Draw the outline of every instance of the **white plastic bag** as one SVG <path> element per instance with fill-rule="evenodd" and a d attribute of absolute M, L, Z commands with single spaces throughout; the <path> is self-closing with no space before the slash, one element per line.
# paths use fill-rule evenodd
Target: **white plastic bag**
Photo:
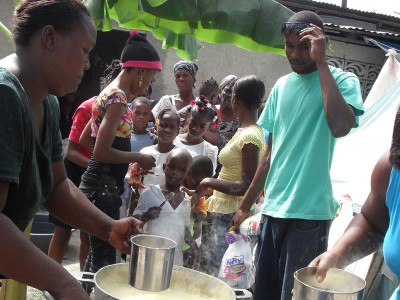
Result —
<path fill-rule="evenodd" d="M 244 220 L 241 224 L 239 228 L 240 232 L 248 235 L 249 236 L 258 236 L 262 228 L 260 226 L 262 214 L 261 212 L 258 213 Z"/>
<path fill-rule="evenodd" d="M 239 228 L 239 231 L 243 234 L 253 237 L 259 235 L 262 229 L 261 226 L 262 210 L 263 204 L 263 200 L 261 200 L 252 211 L 252 215 L 246 219 L 242 222 Z"/>
<path fill-rule="evenodd" d="M 230 244 L 223 257 L 218 277 L 220 279 L 227 283 L 231 288 L 247 289 L 251 287 L 254 282 L 255 276 L 255 269 L 251 249 L 250 238 L 242 234 L 237 234 L 232 231 L 226 233 L 226 241 Z"/>

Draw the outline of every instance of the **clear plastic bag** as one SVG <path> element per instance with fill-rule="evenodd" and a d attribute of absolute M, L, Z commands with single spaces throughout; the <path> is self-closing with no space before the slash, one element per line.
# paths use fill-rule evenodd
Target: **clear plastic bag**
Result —
<path fill-rule="evenodd" d="M 251 247 L 250 238 L 242 234 L 237 234 L 232 231 L 226 233 L 226 241 L 230 244 L 223 257 L 218 277 L 220 279 L 227 283 L 231 288 L 247 289 L 251 287 L 254 282 L 255 276 L 255 270 L 253 257 Z"/>

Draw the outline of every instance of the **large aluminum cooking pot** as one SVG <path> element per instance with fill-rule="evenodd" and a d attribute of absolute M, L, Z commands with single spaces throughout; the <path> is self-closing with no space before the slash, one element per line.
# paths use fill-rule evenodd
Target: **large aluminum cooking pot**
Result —
<path fill-rule="evenodd" d="M 175 266 L 173 267 L 170 285 L 169 289 L 157 292 L 150 292 L 137 289 L 131 286 L 128 281 L 129 273 L 129 264 L 124 263 L 106 266 L 100 269 L 94 276 L 93 280 L 95 284 L 94 293 L 94 299 L 99 300 L 119 299 L 124 300 L 133 300 L 137 299 L 146 300 L 172 300 L 183 299 L 198 300 L 205 299 L 235 300 L 235 292 L 225 283 L 218 279 L 203 273 L 183 267 Z"/>
<path fill-rule="evenodd" d="M 332 268 L 328 270 L 325 280 L 319 284 L 316 280 L 316 267 L 306 267 L 295 272 L 294 277 L 293 300 L 301 300 L 305 299 L 314 300 L 363 300 L 363 293 L 365 286 L 365 281 L 361 278 L 349 272 L 339 269 Z"/>

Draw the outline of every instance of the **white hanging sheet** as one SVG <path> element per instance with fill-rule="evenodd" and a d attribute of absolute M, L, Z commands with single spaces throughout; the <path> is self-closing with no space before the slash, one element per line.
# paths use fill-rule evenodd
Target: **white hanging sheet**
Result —
<path fill-rule="evenodd" d="M 360 119 L 360 126 L 354 129 L 346 136 L 337 140 L 331 171 L 333 190 L 335 198 L 342 203 L 342 208 L 338 217 L 334 219 L 330 231 L 328 242 L 328 249 L 330 249 L 341 236 L 353 217 L 354 203 L 359 207 L 365 202 L 370 190 L 370 179 L 373 168 L 382 154 L 390 148 L 393 126 L 396 113 L 400 103 L 400 65 L 396 58 L 394 51 L 389 51 L 389 56 L 382 69 L 364 104 L 365 112 Z M 372 256 L 370 255 L 348 266 L 346 270 L 364 278 L 367 274 Z"/>
<path fill-rule="evenodd" d="M 393 127 L 395 115 L 400 103 L 400 65 L 396 58 L 396 51 L 389 50 L 389 56 L 382 69 L 364 104 L 365 110 L 364 114 L 360 119 L 360 126 L 354 129 L 346 136 L 337 140 L 337 142 L 332 163 L 331 174 L 334 196 L 338 199 L 347 194 L 351 197 L 352 201 L 361 204 L 364 202 L 370 191 L 370 177 L 374 166 L 382 154 L 390 148 Z"/>

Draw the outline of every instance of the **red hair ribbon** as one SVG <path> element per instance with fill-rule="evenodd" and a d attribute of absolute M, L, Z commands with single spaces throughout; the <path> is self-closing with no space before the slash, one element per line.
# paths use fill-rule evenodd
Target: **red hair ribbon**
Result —
<path fill-rule="evenodd" d="M 138 32 L 138 30 L 131 30 L 130 32 L 130 36 L 135 36 Z"/>

